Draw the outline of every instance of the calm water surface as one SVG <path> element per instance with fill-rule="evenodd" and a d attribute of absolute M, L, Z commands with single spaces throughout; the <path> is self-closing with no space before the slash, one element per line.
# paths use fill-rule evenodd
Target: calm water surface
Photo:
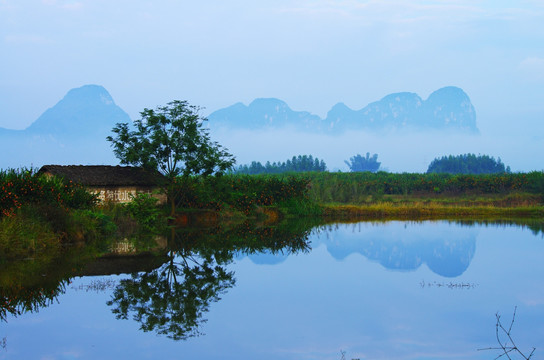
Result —
<path fill-rule="evenodd" d="M 536 346 L 535 359 L 544 359 L 544 240 L 542 233 L 520 225 L 466 224 L 447 222 L 414 222 L 395 221 L 383 223 L 340 224 L 313 229 L 306 238 L 308 248 L 250 251 L 239 248 L 228 254 L 217 255 L 216 250 L 201 250 L 198 255 L 187 251 L 148 273 L 74 277 L 50 304 L 16 316 L 8 312 L 0 326 L 0 359 L 342 359 L 342 351 L 346 359 L 493 359 L 501 353 L 493 350 L 481 351 L 477 349 L 497 346 L 495 328 L 497 311 L 508 327 L 515 307 L 517 312 L 511 333 L 519 348 L 528 353 Z M 173 292 L 172 283 L 180 284 Z"/>

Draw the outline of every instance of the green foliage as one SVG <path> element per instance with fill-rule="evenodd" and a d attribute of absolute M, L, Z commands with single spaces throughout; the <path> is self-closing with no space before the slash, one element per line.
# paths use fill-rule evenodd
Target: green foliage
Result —
<path fill-rule="evenodd" d="M 176 201 L 178 207 L 198 209 L 214 209 L 219 210 L 227 205 L 248 214 L 257 206 L 266 206 L 277 205 L 286 201 L 303 201 L 307 199 L 309 179 L 305 176 L 261 175 L 227 175 L 217 178 L 204 178 L 200 177 L 184 178 L 178 178 L 175 184 L 178 187 Z"/>
<path fill-rule="evenodd" d="M 428 167 L 427 173 L 439 173 L 462 174 L 485 174 L 508 173 L 510 172 L 510 168 L 505 166 L 499 157 L 496 161 L 494 158 L 487 155 L 464 154 L 455 156 L 450 155 L 439 158 L 435 158 Z"/>
<path fill-rule="evenodd" d="M 110 237 L 116 235 L 117 226 L 112 217 L 102 211 L 95 209 L 89 209 L 87 210 L 79 210 L 72 212 L 69 226 L 72 227 L 72 233 L 85 234 L 86 237 L 92 239 Z"/>
<path fill-rule="evenodd" d="M 268 162 L 264 165 L 259 162 L 254 161 L 249 165 L 240 165 L 235 171 L 235 173 L 242 174 L 248 174 L 252 175 L 259 174 L 276 174 L 288 172 L 308 172 L 312 171 L 319 172 L 326 171 L 326 165 L 324 161 L 317 158 L 314 159 L 312 155 L 299 155 L 292 158 L 292 159 L 285 162 L 272 163 Z"/>
<path fill-rule="evenodd" d="M 148 195 L 138 195 L 134 202 L 126 206 L 120 205 L 97 208 L 97 195 L 88 192 L 83 186 L 59 178 L 38 175 L 34 170 L 0 170 L 0 259 L 26 258 L 44 252 L 51 248 L 61 247 L 63 243 L 78 241 L 90 242 L 98 238 L 125 237 L 156 234 L 166 222 L 160 217 L 161 209 L 156 206 L 156 200 Z"/>
<path fill-rule="evenodd" d="M 31 204 L 37 206 L 41 206 L 50 210 L 55 208 L 70 209 L 80 209 L 92 207 L 97 203 L 97 196 L 88 192 L 84 187 L 78 184 L 55 177 L 48 177 L 44 175 L 39 175 L 32 169 L 20 169 L 22 170 L 9 169 L 8 171 L 0 170 L 0 216 L 13 216 L 16 210 L 21 208 L 22 206 Z"/>
<path fill-rule="evenodd" d="M 17 217 L 6 217 L 0 218 L 0 263 L 6 260 L 17 258 L 26 258 L 38 252 L 48 251 L 52 249 L 56 249 L 60 243 L 58 235 L 52 230 L 50 225 L 37 219 Z"/>
<path fill-rule="evenodd" d="M 149 194 L 139 193 L 133 197 L 132 201 L 126 204 L 126 207 L 128 211 L 134 218 L 142 228 L 143 232 L 154 233 L 158 233 L 160 230 L 161 209 L 157 205 L 158 200 Z"/>
<path fill-rule="evenodd" d="M 366 157 L 364 157 L 359 154 L 350 158 L 349 162 L 345 161 L 349 168 L 351 172 L 375 172 L 379 170 L 381 163 L 377 161 L 378 155 L 374 154 L 371 158 L 370 153 L 366 152 Z"/>
<path fill-rule="evenodd" d="M 180 176 L 186 176 L 198 174 L 207 175 L 223 172 L 231 168 L 234 163 L 234 158 L 218 144 L 210 140 L 208 132 L 203 126 L 205 119 L 198 114 L 200 109 L 183 101 L 170 101 L 166 106 L 160 106 L 155 110 L 145 108 L 140 114 L 142 118 L 134 122 L 135 129 L 131 130 L 128 123 L 119 123 L 111 130 L 117 135 L 114 137 L 110 136 L 106 139 L 111 142 L 115 153 L 122 163 L 159 171 L 171 179 Z"/>
<path fill-rule="evenodd" d="M 171 216 L 175 211 L 175 200 L 177 188 L 174 183 L 178 176 L 187 177 L 194 175 L 201 175 L 205 176 L 221 174 L 232 168 L 235 162 L 235 158 L 217 143 L 211 141 L 207 130 L 202 126 L 205 119 L 198 114 L 200 108 L 190 105 L 185 101 L 174 100 L 165 106 L 160 106 L 155 110 L 145 108 L 141 113 L 142 118 L 134 122 L 135 129 L 131 130 L 128 123 L 118 123 L 112 130 L 117 136 L 108 136 L 107 140 L 111 142 L 114 149 L 114 153 L 119 159 L 121 163 L 142 167 L 149 170 L 159 171 L 166 177 L 165 182 L 161 184 L 168 197 L 171 207 Z"/>
<path fill-rule="evenodd" d="M 510 173 L 479 175 L 463 175 L 441 174 L 432 173 L 428 174 L 408 173 L 398 174 L 382 172 L 374 173 L 365 172 L 359 173 L 312 173 L 308 175 L 310 182 L 308 197 L 313 201 L 320 203 L 363 203 L 376 200 L 386 195 L 431 194 L 444 194 L 457 195 L 470 193 L 475 194 L 506 194 L 512 192 L 524 192 L 536 194 L 544 194 L 544 172 L 534 172 L 528 173 Z"/>

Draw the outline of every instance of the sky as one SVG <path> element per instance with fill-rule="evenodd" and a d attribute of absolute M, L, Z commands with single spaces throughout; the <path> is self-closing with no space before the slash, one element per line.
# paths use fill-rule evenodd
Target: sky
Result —
<path fill-rule="evenodd" d="M 540 0 L 517 1 L 495 0 L 342 0 L 179 1 L 107 0 L 0 0 L 0 128 L 24 129 L 62 98 L 68 90 L 87 84 L 103 85 L 118 104 L 135 120 L 140 111 L 180 99 L 205 108 L 205 115 L 238 102 L 248 104 L 255 98 L 274 97 L 285 101 L 293 110 L 310 112 L 323 117 L 334 104 L 341 102 L 356 110 L 391 93 L 403 91 L 415 92 L 425 99 L 434 91 L 445 86 L 458 86 L 468 94 L 476 110 L 478 128 L 485 136 L 535 138 L 534 150 L 544 145 L 540 131 L 544 131 L 544 2 Z M 513 142 L 510 146 L 523 146 L 523 142 Z"/>

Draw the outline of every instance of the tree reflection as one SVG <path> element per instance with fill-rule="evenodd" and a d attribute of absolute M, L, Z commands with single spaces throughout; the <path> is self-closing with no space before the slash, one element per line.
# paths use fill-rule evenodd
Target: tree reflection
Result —
<path fill-rule="evenodd" d="M 35 253 L 33 259 L 0 261 L 0 321 L 7 321 L 8 316 L 16 317 L 29 312 L 36 312 L 58 301 L 59 297 L 66 292 L 67 287 L 74 276 L 94 275 L 104 269 L 91 266 L 96 264 L 96 260 L 105 255 L 116 254 L 114 245 L 118 243 L 117 239 L 106 238 L 97 240 L 84 246 L 77 245 L 67 246 L 60 246 Z M 147 251 L 149 248 L 147 239 L 134 238 L 129 241 L 135 244 L 133 253 L 137 255 L 142 251 Z M 139 258 L 140 266 L 148 267 L 163 259 L 158 257 L 154 257 L 149 259 Z M 125 272 L 126 262 L 120 261 L 120 266 L 113 269 L 115 273 Z M 110 274 L 112 269 L 110 265 L 103 274 Z M 143 250 L 138 247 L 144 245 Z M 153 258 L 158 260 L 152 263 Z"/>
<path fill-rule="evenodd" d="M 235 285 L 234 273 L 226 269 L 227 265 L 233 261 L 234 256 L 240 253 L 251 254 L 266 251 L 292 253 L 302 251 L 309 251 L 308 237 L 310 233 L 311 225 L 300 227 L 289 225 L 269 227 L 256 227 L 246 223 L 226 229 L 219 227 L 200 229 L 172 229 L 169 241 L 168 261 L 158 268 L 149 272 L 132 274 L 131 279 L 121 280 L 107 304 L 112 307 L 112 311 L 118 319 L 127 319 L 131 316 L 136 321 L 140 323 L 140 329 L 144 331 L 152 331 L 176 340 L 183 340 L 201 334 L 200 327 L 206 320 L 203 316 L 209 309 L 212 303 L 218 301 L 227 290 Z"/>
<path fill-rule="evenodd" d="M 35 312 L 54 303 L 60 295 L 63 295 L 70 280 L 86 261 L 93 256 L 91 249 L 80 247 L 71 247 L 67 249 L 53 248 L 36 254 L 34 259 L 16 260 L 0 263 L 0 321 L 6 321 L 9 315 L 16 317 L 28 312 Z"/>
<path fill-rule="evenodd" d="M 199 325 L 207 320 L 202 318 L 203 313 L 208 311 L 210 304 L 220 299 L 221 294 L 234 285 L 235 281 L 232 272 L 228 272 L 222 267 L 213 263 L 208 259 L 204 259 L 200 262 L 183 255 L 176 257 L 173 252 L 168 262 L 159 268 L 147 273 L 133 274 L 131 279 L 121 280 L 120 284 L 115 290 L 111 300 L 107 304 L 114 307 L 111 311 L 120 319 L 128 319 L 129 314 L 133 312 L 133 318 L 141 324 L 141 329 L 145 331 L 155 331 L 176 340 L 185 339 L 199 334 Z"/>
<path fill-rule="evenodd" d="M 18 316 L 28 312 L 36 312 L 41 308 L 46 307 L 55 302 L 59 295 L 64 294 L 68 280 L 64 279 L 57 282 L 51 283 L 47 283 L 42 286 L 22 287 L 17 286 L 13 287 L 0 287 L 0 321 L 7 321 L 8 314 L 12 316 Z"/>
<path fill-rule="evenodd" d="M 527 228 L 536 236 L 540 235 L 544 238 L 544 221 L 539 218 L 519 218 L 521 219 L 495 220 L 459 220 L 454 222 L 460 225 L 472 227 L 477 225 L 494 226 L 494 227 L 501 226 L 503 227 L 518 226 L 522 228 Z"/>

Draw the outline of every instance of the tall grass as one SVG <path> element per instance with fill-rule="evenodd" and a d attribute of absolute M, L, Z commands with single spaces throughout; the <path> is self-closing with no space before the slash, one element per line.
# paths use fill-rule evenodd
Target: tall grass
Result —
<path fill-rule="evenodd" d="M 259 206 L 278 206 L 285 203 L 294 201 L 301 203 L 308 201 L 309 179 L 302 175 L 227 175 L 219 177 L 195 177 L 188 179 L 181 179 L 176 183 L 177 189 L 176 203 L 178 208 L 203 209 L 211 209 L 220 210 L 231 207 L 248 215 Z"/>
<path fill-rule="evenodd" d="M 432 174 L 405 173 L 399 174 L 382 172 L 374 173 L 367 172 L 345 173 L 308 173 L 310 187 L 308 195 L 310 199 L 319 203 L 346 203 L 361 204 L 379 201 L 387 195 L 424 195 L 433 196 L 437 195 L 454 196 L 474 195 L 507 194 L 518 192 L 524 192 L 532 194 L 544 195 L 544 173 L 535 171 L 528 173 L 473 175 Z"/>

